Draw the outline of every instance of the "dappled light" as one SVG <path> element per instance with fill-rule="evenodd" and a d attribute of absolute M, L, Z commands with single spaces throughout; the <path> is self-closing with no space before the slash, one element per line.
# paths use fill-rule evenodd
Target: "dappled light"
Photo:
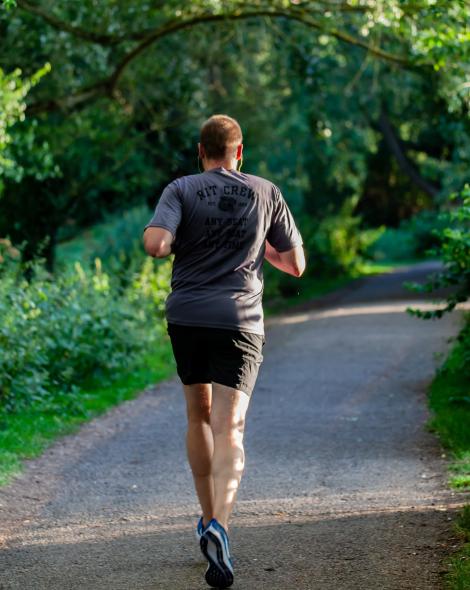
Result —
<path fill-rule="evenodd" d="M 0 0 L 0 588 L 28 590 L 195 590 L 209 587 L 270 590 L 333 590 L 460 589 L 470 585 L 470 529 L 470 361 L 470 84 L 469 2 L 458 0 L 211 0 L 153 2 L 128 0 Z"/>
<path fill-rule="evenodd" d="M 406 314 L 408 309 L 416 305 L 416 301 L 398 302 L 385 305 L 378 304 L 360 305 L 353 305 L 345 307 L 340 307 L 322 311 L 313 311 L 308 313 L 294 314 L 278 318 L 275 323 L 284 324 L 294 324 L 317 320 L 336 318 L 361 315 L 390 314 Z M 424 302 L 419 302 L 419 308 L 424 311 L 431 311 L 442 308 L 442 304 L 437 303 L 433 304 Z M 470 310 L 470 303 L 458 305 L 458 309 L 465 310 Z"/>

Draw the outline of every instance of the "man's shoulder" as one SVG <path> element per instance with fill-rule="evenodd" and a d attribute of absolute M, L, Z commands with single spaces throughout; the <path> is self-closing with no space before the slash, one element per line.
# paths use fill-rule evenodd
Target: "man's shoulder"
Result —
<path fill-rule="evenodd" d="M 233 175 L 228 175 L 224 177 L 217 178 L 218 183 L 222 182 L 240 181 L 256 192 L 271 197 L 276 194 L 280 194 L 280 188 L 267 178 L 243 172 L 234 172 Z M 168 188 L 184 193 L 193 189 L 199 189 L 203 185 L 214 180 L 211 176 L 202 173 L 179 176 L 169 183 Z"/>
<path fill-rule="evenodd" d="M 177 177 L 172 180 L 166 185 L 165 190 L 171 194 L 182 196 L 194 187 L 200 184 L 200 180 L 201 174 L 191 174 Z"/>
<path fill-rule="evenodd" d="M 172 186 L 176 188 L 180 188 L 188 184 L 190 185 L 199 181 L 200 181 L 201 174 L 192 174 L 188 175 L 185 175 L 174 178 L 167 186 Z"/>
<path fill-rule="evenodd" d="M 278 192 L 279 188 L 271 181 L 263 177 L 247 173 L 243 173 L 247 183 L 248 184 L 252 185 L 253 188 L 257 187 L 261 188 L 270 192 Z"/>
<path fill-rule="evenodd" d="M 202 174 L 203 173 L 198 173 L 194 174 L 191 174 L 178 177 L 174 180 L 174 182 L 179 181 L 196 182 L 201 180 Z"/>

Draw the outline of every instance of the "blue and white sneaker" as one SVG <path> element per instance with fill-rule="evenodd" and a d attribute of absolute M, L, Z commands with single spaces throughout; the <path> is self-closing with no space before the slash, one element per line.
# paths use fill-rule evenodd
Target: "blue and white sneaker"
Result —
<path fill-rule="evenodd" d="M 205 576 L 206 581 L 211 587 L 218 588 L 227 588 L 233 584 L 234 577 L 233 572 L 233 564 L 230 555 L 229 542 L 227 533 L 223 526 L 214 518 L 208 523 L 200 539 L 200 546 L 202 551 L 209 563 Z"/>
<path fill-rule="evenodd" d="M 203 520 L 203 518 L 202 515 L 198 522 L 196 530 L 196 536 L 199 541 L 204 531 Z"/>

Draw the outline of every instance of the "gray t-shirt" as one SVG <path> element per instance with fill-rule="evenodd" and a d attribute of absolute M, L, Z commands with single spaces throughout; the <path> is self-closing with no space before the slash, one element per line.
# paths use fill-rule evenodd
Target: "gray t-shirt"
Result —
<path fill-rule="evenodd" d="M 175 253 L 171 285 L 172 291 L 166 302 L 166 314 L 169 322 L 183 325 L 235 329 L 257 334 L 264 334 L 262 301 L 263 285 L 263 265 L 266 239 L 279 253 L 303 244 L 289 209 L 278 187 L 263 178 L 222 168 L 217 168 L 206 172 L 176 179 L 164 189 L 152 218 L 146 227 L 163 227 L 176 236 L 171 250 Z"/>

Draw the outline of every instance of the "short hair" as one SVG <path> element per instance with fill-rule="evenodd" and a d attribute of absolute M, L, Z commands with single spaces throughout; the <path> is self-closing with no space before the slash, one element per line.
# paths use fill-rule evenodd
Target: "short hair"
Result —
<path fill-rule="evenodd" d="M 233 118 L 227 115 L 221 114 L 211 116 L 202 126 L 200 133 L 200 142 L 203 147 L 206 157 L 212 159 L 221 159 L 231 155 L 230 152 L 235 150 L 237 146 L 241 144 L 243 140 L 242 132 L 239 123 Z"/>

